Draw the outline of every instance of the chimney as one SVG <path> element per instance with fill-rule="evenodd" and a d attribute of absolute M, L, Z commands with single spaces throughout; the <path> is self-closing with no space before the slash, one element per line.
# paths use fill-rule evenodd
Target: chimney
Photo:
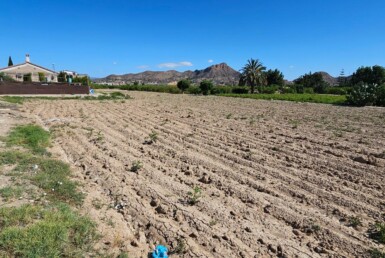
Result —
<path fill-rule="evenodd" d="M 30 55 L 28 54 L 26 54 L 26 59 L 24 60 L 28 63 L 30 63 Z"/>

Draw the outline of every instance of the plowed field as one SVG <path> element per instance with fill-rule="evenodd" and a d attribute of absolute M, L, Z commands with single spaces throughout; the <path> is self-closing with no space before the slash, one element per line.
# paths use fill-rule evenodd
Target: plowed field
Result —
<path fill-rule="evenodd" d="M 54 149 L 72 164 L 83 190 L 87 195 L 85 211 L 100 223 L 102 238 L 99 249 L 128 251 L 131 257 L 145 257 L 156 242 L 166 244 L 177 257 L 367 257 L 371 248 L 384 249 L 383 245 L 370 238 L 368 231 L 376 221 L 385 221 L 385 108 L 357 108 L 328 105 L 199 96 L 130 92 L 133 99 L 123 101 L 37 100 L 23 104 L 23 111 L 54 132 L 55 136 Z M 203 195 L 192 205 L 188 193 L 198 186 Z M 138 161 L 144 166 L 136 172 L 131 172 L 133 164 Z M 155 141 L 151 142 L 150 133 Z"/>

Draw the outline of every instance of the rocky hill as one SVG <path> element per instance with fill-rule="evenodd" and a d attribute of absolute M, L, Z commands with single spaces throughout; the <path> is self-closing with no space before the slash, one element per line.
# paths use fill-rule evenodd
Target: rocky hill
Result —
<path fill-rule="evenodd" d="M 176 84 L 179 80 L 184 79 L 190 79 L 194 83 L 198 83 L 203 80 L 209 80 L 213 81 L 216 85 L 237 85 L 239 81 L 240 73 L 229 66 L 225 63 L 221 63 L 209 67 L 205 69 L 201 70 L 190 71 L 180 72 L 174 70 L 166 71 L 147 71 L 140 73 L 135 74 L 131 73 L 122 75 L 110 75 L 105 78 L 95 80 L 96 82 L 101 83 L 103 82 L 108 83 L 121 83 L 128 84 L 136 82 L 148 84 Z"/>
<path fill-rule="evenodd" d="M 322 76 L 323 80 L 327 83 L 332 86 L 334 86 L 338 85 L 338 78 L 336 78 L 332 76 L 326 72 L 320 71 L 322 72 L 317 72 L 320 73 Z"/>

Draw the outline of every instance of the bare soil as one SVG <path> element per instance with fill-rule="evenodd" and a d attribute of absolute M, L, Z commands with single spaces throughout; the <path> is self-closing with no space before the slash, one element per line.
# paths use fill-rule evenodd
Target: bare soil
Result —
<path fill-rule="evenodd" d="M 368 257 L 370 248 L 384 249 L 384 245 L 378 244 L 368 236 L 368 230 L 374 223 L 385 219 L 385 108 L 357 108 L 318 104 L 251 100 L 209 96 L 199 96 L 130 92 L 133 99 L 123 101 L 37 100 L 24 103 L 21 108 L 24 113 L 55 133 L 53 153 L 72 164 L 76 177 L 87 197 L 83 210 L 98 222 L 102 238 L 97 247 L 103 252 L 116 253 L 127 251 L 130 257 L 146 257 L 156 243 L 166 244 L 170 249 L 173 257 Z M 196 186 L 202 188 L 202 196 L 195 205 L 190 205 L 188 192 Z M 132 164 L 139 160 L 144 166 L 135 173 L 131 171 Z M 352 216 L 363 223 L 355 228 L 350 225 Z M 157 140 L 153 143 L 148 139 L 151 133 L 157 134 Z"/>

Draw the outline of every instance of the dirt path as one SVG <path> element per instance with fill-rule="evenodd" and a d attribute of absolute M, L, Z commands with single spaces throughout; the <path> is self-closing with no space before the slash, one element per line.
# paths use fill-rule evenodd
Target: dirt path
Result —
<path fill-rule="evenodd" d="M 326 105 L 227 98 L 130 92 L 134 99 L 114 102 L 71 100 L 38 100 L 25 103 L 22 110 L 56 133 L 55 145 L 76 169 L 77 178 L 88 195 L 84 209 L 101 224 L 103 235 L 99 248 L 112 251 L 125 250 L 133 257 L 145 257 L 155 243 L 162 243 L 179 252 L 175 257 L 200 257 L 366 257 L 370 248 L 383 248 L 368 237 L 367 230 L 376 221 L 385 219 L 385 108 L 355 108 Z M 203 195 L 195 206 L 187 204 L 188 194 L 195 185 L 202 189 Z M 349 225 L 349 217 L 357 217 L 364 224 L 355 229 Z M 142 161 L 143 167 L 137 174 L 130 171 L 134 161 Z M 159 139 L 153 144 L 144 144 L 153 131 Z"/>

